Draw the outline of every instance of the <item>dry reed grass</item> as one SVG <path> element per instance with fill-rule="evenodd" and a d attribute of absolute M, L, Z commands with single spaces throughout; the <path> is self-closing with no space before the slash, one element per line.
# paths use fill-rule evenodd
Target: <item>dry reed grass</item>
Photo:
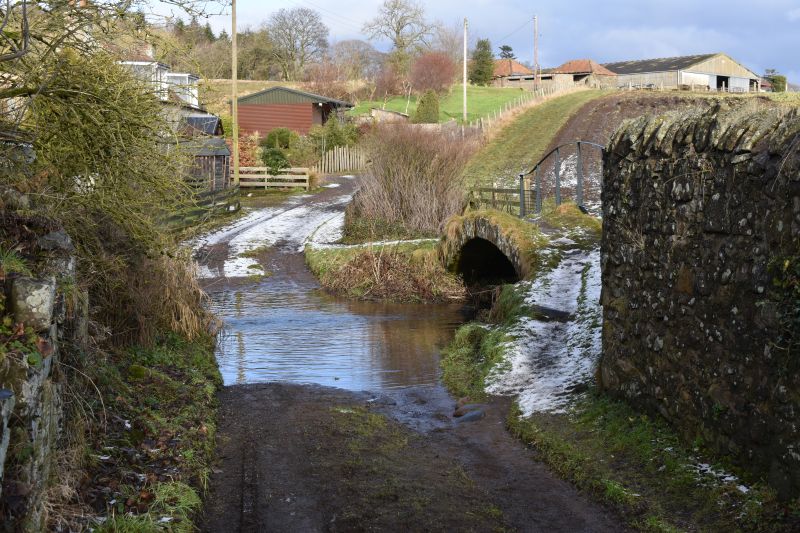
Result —
<path fill-rule="evenodd" d="M 362 179 L 361 189 L 354 199 L 353 212 L 356 217 L 384 222 L 399 226 L 411 233 L 435 233 L 441 230 L 446 219 L 462 210 L 464 201 L 463 169 L 476 148 L 475 141 L 462 139 L 455 136 L 425 130 L 409 125 L 386 125 L 375 129 L 366 139 L 365 143 L 371 163 Z"/>

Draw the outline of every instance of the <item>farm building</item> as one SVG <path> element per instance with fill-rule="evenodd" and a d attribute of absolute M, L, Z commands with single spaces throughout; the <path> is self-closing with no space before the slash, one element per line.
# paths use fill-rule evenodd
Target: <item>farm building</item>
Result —
<path fill-rule="evenodd" d="M 547 74 L 554 75 L 564 75 L 571 76 L 571 80 L 562 76 L 563 81 L 571 81 L 577 85 L 584 85 L 604 88 L 617 86 L 617 75 L 603 66 L 590 59 L 579 59 L 566 62 L 560 66 L 550 70 Z"/>
<path fill-rule="evenodd" d="M 528 87 L 532 88 L 534 83 L 534 72 L 514 59 L 496 59 L 494 62 L 494 67 L 492 85 L 496 87 Z"/>
<path fill-rule="evenodd" d="M 273 87 L 256 93 L 238 98 L 238 109 L 239 129 L 244 134 L 250 134 L 259 133 L 265 135 L 274 129 L 282 127 L 288 128 L 302 135 L 307 134 L 312 126 L 324 124 L 329 118 L 348 108 L 354 107 L 350 103 L 285 87 Z"/>
<path fill-rule="evenodd" d="M 602 65 L 617 75 L 617 87 L 691 89 L 707 88 L 712 91 L 747 92 L 759 92 L 760 76 L 723 53 L 710 54 L 608 63 Z"/>

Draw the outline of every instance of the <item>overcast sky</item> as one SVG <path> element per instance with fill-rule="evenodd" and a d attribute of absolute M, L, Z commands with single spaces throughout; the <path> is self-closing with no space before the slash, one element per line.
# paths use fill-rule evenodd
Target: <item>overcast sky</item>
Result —
<path fill-rule="evenodd" d="M 718 52 L 725 52 L 759 74 L 769 67 L 786 74 L 794 84 L 800 82 L 800 0 L 546 0 L 539 2 L 527 0 L 421 0 L 429 19 L 453 26 L 460 24 L 464 17 L 468 18 L 471 37 L 489 38 L 496 50 L 501 44 L 510 44 L 521 61 L 531 61 L 533 54 L 533 14 L 539 15 L 540 61 L 543 67 L 556 66 L 570 59 L 589 58 L 602 62 Z M 318 11 L 330 29 L 331 41 L 362 38 L 362 24 L 375 16 L 381 0 L 238 0 L 239 26 L 259 26 L 273 12 L 282 8 L 307 7 Z M 216 32 L 225 27 L 230 32 L 230 16 L 219 16 L 208 19 Z M 379 49 L 388 50 L 388 43 L 374 43 Z"/>

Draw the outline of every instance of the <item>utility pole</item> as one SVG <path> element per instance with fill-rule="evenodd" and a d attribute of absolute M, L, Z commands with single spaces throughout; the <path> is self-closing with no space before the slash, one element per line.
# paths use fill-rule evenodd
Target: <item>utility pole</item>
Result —
<path fill-rule="evenodd" d="M 231 36 L 232 52 L 232 106 L 233 150 L 233 179 L 235 187 L 239 185 L 239 139 L 238 116 L 238 88 L 237 84 L 238 72 L 237 33 L 236 4 L 236 0 L 232 0 L 232 32 Z"/>
<path fill-rule="evenodd" d="M 463 116 L 462 120 L 465 125 L 467 122 L 467 52 L 468 23 L 467 18 L 464 18 L 464 27 L 463 50 Z"/>
<path fill-rule="evenodd" d="M 538 16 L 535 14 L 533 19 L 534 27 L 534 87 L 538 89 L 540 82 L 540 70 L 538 58 Z"/>

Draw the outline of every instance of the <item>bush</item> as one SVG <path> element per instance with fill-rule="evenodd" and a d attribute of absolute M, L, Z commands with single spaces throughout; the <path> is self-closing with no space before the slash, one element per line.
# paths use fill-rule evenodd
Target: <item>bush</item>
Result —
<path fill-rule="evenodd" d="M 261 156 L 264 166 L 267 167 L 268 173 L 274 176 L 279 174 L 281 170 L 287 168 L 290 164 L 286 156 L 282 150 L 278 148 L 266 148 L 262 150 Z"/>
<path fill-rule="evenodd" d="M 322 126 L 316 126 L 312 127 L 308 135 L 309 139 L 314 143 L 320 153 L 331 149 L 338 146 L 348 146 L 356 144 L 359 135 L 358 128 L 351 123 L 341 123 L 336 117 L 332 117 Z"/>
<path fill-rule="evenodd" d="M 457 69 L 455 62 L 446 54 L 441 52 L 428 52 L 418 57 L 411 68 L 410 77 L 411 83 L 415 90 L 421 93 L 430 90 L 441 93 L 449 89 L 456 77 Z"/>
<path fill-rule="evenodd" d="M 418 104 L 413 121 L 416 123 L 423 123 L 434 124 L 439 122 L 439 101 L 437 93 L 432 90 L 428 90 L 421 98 Z"/>
<path fill-rule="evenodd" d="M 274 129 L 264 138 L 260 141 L 260 146 L 264 148 L 273 148 L 288 149 L 299 140 L 300 136 L 288 128 L 283 127 Z"/>
<path fill-rule="evenodd" d="M 461 211 L 464 203 L 464 191 L 462 170 L 474 150 L 473 142 L 435 132 L 423 131 L 416 126 L 378 126 L 365 138 L 365 146 L 372 163 L 362 178 L 361 188 L 353 202 L 353 219 L 359 218 L 384 221 L 401 227 L 410 232 L 430 233 L 440 231 L 447 218 Z"/>

